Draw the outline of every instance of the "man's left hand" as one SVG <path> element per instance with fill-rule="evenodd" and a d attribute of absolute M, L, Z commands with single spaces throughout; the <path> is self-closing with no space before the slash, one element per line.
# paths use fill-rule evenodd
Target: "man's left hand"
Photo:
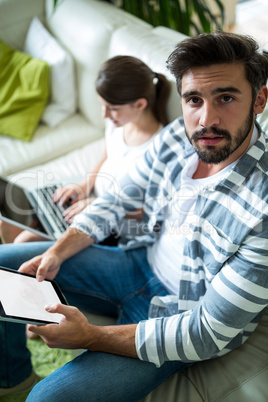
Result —
<path fill-rule="evenodd" d="M 59 324 L 50 324 L 42 326 L 32 325 L 27 326 L 29 330 L 39 335 L 50 348 L 75 349 L 80 348 L 84 349 L 87 348 L 92 331 L 94 326 L 90 324 L 87 319 L 76 307 L 68 306 L 61 304 L 55 304 L 57 305 L 46 306 L 46 311 L 53 313 L 58 313 L 64 315 Z"/>

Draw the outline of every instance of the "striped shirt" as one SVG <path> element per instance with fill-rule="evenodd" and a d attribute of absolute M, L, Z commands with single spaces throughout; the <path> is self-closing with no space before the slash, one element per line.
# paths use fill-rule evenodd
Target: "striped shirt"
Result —
<path fill-rule="evenodd" d="M 158 366 L 169 360 L 192 362 L 213 358 L 224 354 L 244 343 L 256 327 L 268 304 L 268 182 L 267 178 L 268 164 L 267 135 L 260 131 L 260 137 L 223 180 L 214 185 L 203 189 L 198 195 L 192 216 L 191 229 L 186 235 L 180 270 L 179 295 L 152 298 L 148 319 L 139 323 L 136 332 L 136 347 L 139 359 L 152 362 Z M 158 237 L 166 209 L 180 187 L 182 169 L 195 151 L 185 134 L 183 119 L 179 118 L 169 125 L 155 139 L 147 153 L 137 163 L 129 173 L 120 179 L 117 190 L 103 195 L 77 216 L 72 226 L 93 237 L 96 242 L 102 241 L 126 214 L 143 206 L 144 211 L 143 234 L 121 246 L 128 248 L 151 243 Z"/>

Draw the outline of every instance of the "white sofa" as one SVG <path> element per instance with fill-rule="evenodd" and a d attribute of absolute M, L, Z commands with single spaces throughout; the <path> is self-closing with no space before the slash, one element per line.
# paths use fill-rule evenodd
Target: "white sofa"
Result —
<path fill-rule="evenodd" d="M 0 175 L 9 177 L 26 186 L 34 186 L 60 180 L 78 180 L 93 168 L 101 155 L 104 145 L 104 124 L 94 88 L 95 78 L 100 65 L 108 58 L 118 54 L 126 54 L 139 57 L 155 71 L 165 73 L 172 83 L 172 91 L 168 106 L 168 114 L 171 121 L 181 114 L 181 107 L 174 80 L 166 71 L 165 62 L 175 45 L 186 36 L 163 27 L 155 28 L 103 1 L 89 0 L 62 0 L 54 13 L 52 0 L 0 0 L 0 39 L 18 50 L 23 50 L 25 38 L 33 16 L 38 17 L 62 46 L 68 51 L 73 58 L 75 69 L 76 92 L 77 108 L 75 113 L 68 117 L 57 126 L 52 128 L 40 123 L 37 128 L 31 141 L 25 142 L 5 136 L 0 136 Z M 142 402 L 216 402 L 220 401 L 229 402 L 266 402 L 268 398 L 268 344 L 267 339 L 268 319 L 267 314 L 249 341 L 239 349 L 226 356 L 210 361 L 200 363 L 171 378 L 145 398 Z M 102 324 L 112 322 L 103 317 L 89 316 L 94 322 Z M 264 127 L 268 132 L 268 109 L 260 119 Z M 244 350 L 248 351 L 250 359 L 244 358 Z"/>
<path fill-rule="evenodd" d="M 7 137 L 0 137 L 1 158 L 0 163 L 0 175 L 9 176 L 22 171 L 25 179 L 26 174 L 25 170 L 30 168 L 31 178 L 40 166 L 53 160 L 52 165 L 46 164 L 45 169 L 55 175 L 54 179 L 84 175 L 88 171 L 96 164 L 103 146 L 104 122 L 101 116 L 101 110 L 94 87 L 97 72 L 101 64 L 108 58 L 118 54 L 130 54 L 141 58 L 157 71 L 167 73 L 165 66 L 165 60 L 174 47 L 184 36 L 180 34 L 161 27 L 154 29 L 144 22 L 124 12 L 105 2 L 99 1 L 81 0 L 75 1 L 63 0 L 53 14 L 52 1 L 38 0 L 0 0 L 0 7 L 1 15 L 6 17 L 0 19 L 0 38 L 15 49 L 23 50 L 25 38 L 32 18 L 36 15 L 72 56 L 75 65 L 77 112 L 52 129 L 44 124 L 39 124 L 32 139 L 29 143 Z M 174 80 L 169 76 L 173 83 L 172 92 L 169 103 L 169 116 L 171 121 L 181 113 Z M 29 184 L 22 180 L 21 184 Z M 68 153 L 75 151 L 69 157 Z"/>

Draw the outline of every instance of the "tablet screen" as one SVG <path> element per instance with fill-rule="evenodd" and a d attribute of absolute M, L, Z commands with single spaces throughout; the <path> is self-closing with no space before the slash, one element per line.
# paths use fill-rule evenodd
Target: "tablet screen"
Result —
<path fill-rule="evenodd" d="M 40 323 L 59 323 L 59 322 L 63 316 L 60 314 L 47 312 L 44 307 L 48 304 L 53 304 L 65 302 L 62 295 L 61 296 L 57 286 L 54 281 L 45 280 L 42 282 L 38 282 L 35 277 L 0 267 L 0 300 L 2 307 L 0 314 L 2 319 L 9 318 L 9 320 L 18 322 L 22 321 Z"/>

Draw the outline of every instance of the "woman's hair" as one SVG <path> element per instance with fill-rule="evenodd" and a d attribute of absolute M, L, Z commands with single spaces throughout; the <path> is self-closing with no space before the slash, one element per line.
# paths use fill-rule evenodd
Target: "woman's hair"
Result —
<path fill-rule="evenodd" d="M 147 107 L 151 109 L 156 119 L 164 125 L 168 123 L 166 112 L 167 101 L 170 93 L 170 83 L 163 74 L 153 72 L 148 66 L 139 59 L 131 56 L 115 56 L 104 63 L 101 67 L 95 84 L 97 93 L 107 102 L 113 105 L 118 105 L 129 104 L 141 98 L 145 98 L 148 104 Z"/>
<path fill-rule="evenodd" d="M 169 57 L 167 61 L 167 66 L 170 72 L 175 76 L 178 91 L 181 95 L 181 88 L 182 78 L 185 72 L 191 68 L 208 66 L 216 64 L 233 63 L 239 63 L 245 66 L 246 77 L 252 88 L 252 94 L 254 99 L 262 85 L 265 85 L 268 78 L 268 56 L 260 52 L 257 42 L 252 38 L 248 36 L 218 31 L 209 34 L 202 34 L 197 37 L 187 39 L 179 43 Z"/>

